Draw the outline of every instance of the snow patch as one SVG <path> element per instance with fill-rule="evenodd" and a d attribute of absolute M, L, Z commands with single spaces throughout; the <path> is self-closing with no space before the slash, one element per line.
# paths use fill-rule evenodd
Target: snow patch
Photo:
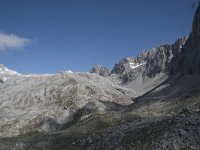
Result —
<path fill-rule="evenodd" d="M 130 68 L 133 69 L 134 69 L 140 66 L 146 64 L 144 63 L 139 63 L 141 64 L 137 63 L 134 63 L 130 62 L 129 65 Z"/>
<path fill-rule="evenodd" d="M 68 73 L 74 73 L 70 70 L 65 71 Z"/>
<path fill-rule="evenodd" d="M 0 65 L 0 74 L 4 74 L 15 75 L 22 75 L 17 72 L 7 68 L 3 65 Z"/>

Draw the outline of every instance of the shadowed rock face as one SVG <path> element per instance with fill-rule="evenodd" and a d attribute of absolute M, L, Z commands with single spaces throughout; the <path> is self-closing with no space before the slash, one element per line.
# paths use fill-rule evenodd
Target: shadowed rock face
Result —
<path fill-rule="evenodd" d="M 90 72 L 91 73 L 95 73 L 101 76 L 105 77 L 109 76 L 110 72 L 110 70 L 108 68 L 100 66 L 101 65 L 97 65 L 91 69 Z"/>
<path fill-rule="evenodd" d="M 191 75 L 195 75 L 200 74 L 200 2 L 199 5 L 196 11 L 193 22 L 192 28 L 192 32 L 191 32 L 187 42 L 186 43 L 182 51 L 181 50 L 181 54 L 177 55 L 172 64 L 171 72 L 173 72 L 173 74 L 176 70 L 176 73 L 184 75 L 190 74 Z"/>

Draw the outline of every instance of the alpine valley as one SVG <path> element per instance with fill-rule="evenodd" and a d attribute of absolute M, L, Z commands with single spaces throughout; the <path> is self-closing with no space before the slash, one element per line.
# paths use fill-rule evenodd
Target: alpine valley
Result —
<path fill-rule="evenodd" d="M 182 37 L 172 44 L 163 44 L 158 47 L 143 52 L 136 58 L 132 57 L 124 58 L 114 65 L 113 69 L 109 69 L 100 65 L 96 65 L 87 73 L 74 73 L 70 71 L 66 71 L 55 74 L 37 74 L 23 75 L 0 64 L 0 150 L 48 150 L 63 149 L 76 150 L 80 149 L 97 150 L 111 149 L 122 150 L 126 149 L 145 150 L 152 150 L 150 149 L 163 150 L 168 149 L 172 150 L 192 149 L 196 150 L 200 149 L 200 42 L 200 3 L 194 17 L 191 34 L 186 37 Z"/>

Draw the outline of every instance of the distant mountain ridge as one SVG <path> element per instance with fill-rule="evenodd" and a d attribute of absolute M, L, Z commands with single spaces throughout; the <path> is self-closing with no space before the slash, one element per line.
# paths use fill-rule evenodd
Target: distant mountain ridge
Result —
<path fill-rule="evenodd" d="M 109 75 L 115 74 L 119 75 L 122 80 L 127 74 L 131 75 L 131 73 L 134 69 L 144 66 L 143 73 L 142 73 L 144 77 L 154 77 L 155 75 L 161 73 L 159 72 L 169 73 L 169 68 L 171 61 L 175 55 L 178 55 L 181 51 L 181 50 L 184 46 L 188 38 L 189 37 L 183 37 L 179 39 L 174 43 L 172 44 L 165 44 L 161 45 L 157 48 L 153 48 L 149 50 L 145 51 L 142 51 L 139 56 L 135 58 L 133 57 L 128 57 L 121 60 L 117 63 L 114 66 Z M 90 72 L 100 74 L 98 75 L 105 76 L 103 72 L 103 71 L 107 70 L 106 72 L 106 76 L 108 76 L 109 70 L 105 67 L 100 67 L 100 65 L 96 65 L 96 67 L 92 68 Z"/>
<path fill-rule="evenodd" d="M 107 71 L 106 76 L 102 74 L 102 70 L 103 68 L 104 72 L 106 67 L 102 68 L 97 65 L 95 69 L 94 68 L 92 72 L 108 78 L 115 83 L 129 88 L 141 94 L 143 94 L 157 86 L 165 80 L 170 76 L 172 75 L 172 69 L 174 64 L 174 60 L 176 60 L 176 57 L 180 55 L 188 39 L 188 37 L 182 37 L 172 44 L 165 44 L 158 46 L 160 47 L 149 49 L 151 50 L 143 51 L 141 52 L 137 58 L 132 57 L 124 58 L 114 65 L 114 66 L 109 75 Z"/>

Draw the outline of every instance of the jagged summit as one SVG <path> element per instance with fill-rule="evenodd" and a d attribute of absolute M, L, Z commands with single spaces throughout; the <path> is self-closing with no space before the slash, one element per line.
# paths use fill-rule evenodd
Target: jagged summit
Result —
<path fill-rule="evenodd" d="M 21 74 L 13 70 L 9 69 L 2 64 L 0 64 L 0 79 L 5 82 L 6 81 L 11 78 L 19 76 L 21 76 Z"/>
<path fill-rule="evenodd" d="M 10 69 L 9 69 L 2 64 L 0 64 L 0 74 L 4 74 L 15 75 L 21 75 L 19 73 Z"/>
<path fill-rule="evenodd" d="M 189 37 L 183 37 L 179 39 L 174 43 L 172 44 L 163 44 L 156 48 L 153 48 L 149 50 L 141 52 L 138 57 L 134 58 L 135 57 L 130 57 L 122 59 L 122 60 L 115 64 L 114 68 L 112 70 L 110 75 L 115 74 L 119 75 L 120 79 L 122 79 L 124 83 L 125 82 L 136 79 L 138 75 L 139 76 L 142 74 L 143 78 L 148 77 L 152 78 L 161 73 L 163 73 L 168 74 L 170 69 L 171 62 L 175 55 L 180 53 L 188 38 Z"/>
<path fill-rule="evenodd" d="M 161 72 L 168 72 L 169 70 L 169 65 L 173 57 L 178 53 L 179 53 L 185 44 L 188 38 L 189 37 L 183 37 L 179 39 L 174 43 L 172 44 L 163 44 L 161 45 L 157 48 L 153 48 L 149 50 L 141 52 L 138 57 L 134 58 L 135 57 L 131 57 L 125 58 L 116 63 L 111 72 L 111 74 L 117 74 L 121 75 L 125 73 L 129 73 L 132 70 L 137 68 L 141 66 L 145 66 L 145 74 L 143 75 L 151 77 Z"/>
<path fill-rule="evenodd" d="M 110 71 L 109 69 L 98 64 L 90 70 L 90 73 L 95 73 L 101 76 L 107 77 L 108 75 L 109 77 Z"/>
<path fill-rule="evenodd" d="M 138 61 L 138 59 L 133 57 L 127 57 L 129 58 L 125 58 L 121 60 L 117 63 L 115 65 L 111 72 L 111 74 L 123 74 L 125 72 L 129 72 L 129 71 L 138 67 L 144 63 L 144 61 Z"/>

